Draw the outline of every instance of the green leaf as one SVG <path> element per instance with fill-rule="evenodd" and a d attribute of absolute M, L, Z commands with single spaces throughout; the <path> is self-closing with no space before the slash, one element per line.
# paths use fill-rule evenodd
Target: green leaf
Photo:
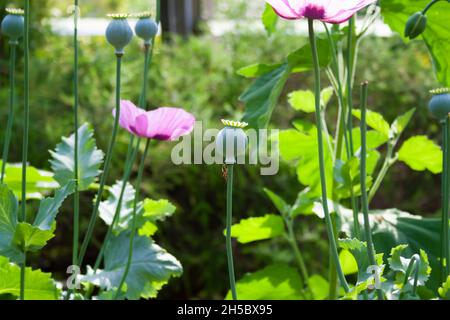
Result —
<path fill-rule="evenodd" d="M 312 91 L 308 90 L 299 90 L 291 92 L 288 96 L 288 99 L 289 103 L 294 109 L 298 111 L 302 111 L 307 113 L 311 113 L 315 111 L 315 99 L 314 94 Z"/>
<path fill-rule="evenodd" d="M 100 173 L 100 167 L 103 160 L 103 152 L 97 149 L 95 140 L 93 137 L 93 129 L 87 124 L 83 124 L 78 130 L 78 157 L 79 161 L 78 170 L 78 176 L 79 190 L 87 190 L 91 184 Z M 62 142 L 57 145 L 55 151 L 50 151 L 53 159 L 49 161 L 55 174 L 54 178 L 62 185 L 64 185 L 74 178 L 74 169 L 75 171 L 74 157 L 75 153 L 74 146 L 75 137 L 73 133 L 70 137 L 63 137 Z"/>
<path fill-rule="evenodd" d="M 122 199 L 120 211 L 118 220 L 115 224 L 113 229 L 116 233 L 127 229 L 131 223 L 133 208 L 133 204 L 135 196 L 135 190 L 131 184 L 127 182 L 125 189 Z M 107 200 L 101 202 L 99 208 L 99 216 L 107 225 L 111 225 L 114 217 L 119 200 L 121 191 L 123 185 L 122 181 L 118 180 L 109 190 L 109 195 Z M 142 204 L 139 204 L 137 208 L 137 214 L 140 215 L 142 214 Z"/>
<path fill-rule="evenodd" d="M 438 79 L 444 86 L 450 86 L 450 57 L 447 52 L 450 52 L 450 30 L 448 27 L 448 21 L 450 21 L 450 12 L 448 9 L 448 3 L 441 1 L 433 5 L 433 6 L 427 13 L 427 26 L 424 32 L 421 36 L 425 42 L 431 54 L 434 64 L 435 71 Z M 409 16 L 419 11 L 423 10 L 430 1 L 428 0 L 418 0 L 414 1 L 404 0 L 380 0 L 381 12 L 385 21 L 393 31 L 398 32 L 402 38 L 406 41 L 404 37 L 404 29 Z"/>
<path fill-rule="evenodd" d="M 447 279 L 438 290 L 440 297 L 446 300 L 450 300 L 450 276 L 448 276 Z"/>
<path fill-rule="evenodd" d="M 286 62 L 277 68 L 262 75 L 256 79 L 250 87 L 246 89 L 244 93 L 239 98 L 240 101 L 244 102 L 246 106 L 243 121 L 247 122 L 251 127 L 258 128 L 266 128 L 270 120 L 273 111 L 277 103 L 285 84 L 291 73 L 291 69 Z"/>
<path fill-rule="evenodd" d="M 299 215 L 308 215 L 313 214 L 313 210 L 314 201 L 317 199 L 311 193 L 311 192 L 310 188 L 306 188 L 304 189 L 298 193 L 297 198 L 293 206 L 292 207 L 290 214 L 291 218 L 293 218 Z"/>
<path fill-rule="evenodd" d="M 263 11 L 262 18 L 262 22 L 268 34 L 270 35 L 275 31 L 277 22 L 278 20 L 278 16 L 269 4 L 266 3 L 264 13 Z"/>
<path fill-rule="evenodd" d="M 366 132 L 367 148 L 368 150 L 375 149 L 383 145 L 389 140 L 387 136 L 377 131 L 373 130 L 369 130 Z M 360 149 L 361 145 L 361 139 L 360 128 L 354 128 L 352 131 L 353 142 L 354 146 L 354 150 L 356 150 Z"/>
<path fill-rule="evenodd" d="M 291 74 L 297 72 L 303 72 L 312 69 L 313 65 L 310 44 L 305 44 L 299 49 L 288 55 L 284 63 L 278 64 L 276 69 L 269 68 L 269 71 L 263 74 L 259 74 L 259 76 L 244 92 L 238 99 L 246 104 L 243 120 L 248 123 L 252 128 L 266 128 L 269 124 L 272 113 L 277 104 L 286 82 Z M 317 46 L 320 53 L 319 57 L 320 59 L 319 64 L 326 67 L 330 62 L 331 58 L 328 41 L 320 39 L 317 42 Z M 248 70 L 242 73 L 249 74 L 253 73 Z M 256 67 L 257 71 L 260 68 Z"/>
<path fill-rule="evenodd" d="M 267 214 L 262 217 L 254 217 L 246 219 L 242 219 L 239 223 L 232 226 L 231 233 L 231 237 L 237 238 L 238 242 L 245 244 L 250 242 L 269 239 L 280 236 L 284 233 L 284 223 L 282 218 L 278 215 L 271 214 Z"/>
<path fill-rule="evenodd" d="M 267 188 L 265 188 L 263 189 L 267 196 L 269 197 L 273 204 L 282 215 L 286 215 L 290 213 L 291 208 L 282 197 L 279 196 L 269 189 Z"/>
<path fill-rule="evenodd" d="M 176 207 L 171 203 L 167 200 L 164 199 L 160 200 L 145 199 L 143 205 L 144 212 L 143 216 L 152 220 L 153 221 L 160 220 L 164 220 L 168 217 L 172 216 L 175 211 L 176 211 Z"/>
<path fill-rule="evenodd" d="M 146 221 L 143 225 L 138 231 L 138 233 L 140 236 L 144 236 L 151 237 L 156 233 L 158 229 L 157 225 L 150 221 Z"/>
<path fill-rule="evenodd" d="M 11 244 L 15 231 L 18 221 L 17 213 L 18 209 L 18 202 L 15 196 L 11 190 L 9 190 L 7 186 L 3 184 L 4 185 L 0 185 L 0 255 L 8 257 L 14 261 L 21 261 L 23 257 L 21 253 L 17 247 L 11 245 Z"/>
<path fill-rule="evenodd" d="M 408 165 L 412 170 L 421 171 L 428 170 L 435 174 L 442 172 L 442 151 L 439 146 L 425 136 L 413 136 L 404 142 L 398 153 L 398 159 Z"/>
<path fill-rule="evenodd" d="M 261 76 L 274 70 L 282 66 L 284 64 L 265 64 L 258 63 L 250 65 L 249 65 L 239 69 L 237 72 L 237 74 L 246 78 L 255 78 Z"/>
<path fill-rule="evenodd" d="M 391 255 L 388 260 L 390 268 L 395 271 L 396 271 L 402 275 L 397 277 L 397 281 L 402 285 L 404 281 L 404 277 L 406 273 L 411 260 L 412 259 L 404 257 L 408 255 L 404 253 L 409 245 L 399 245 L 391 249 Z M 420 265 L 419 270 L 418 285 L 424 285 L 427 281 L 431 272 L 431 266 L 430 268 L 428 257 L 424 250 L 420 249 Z M 412 285 L 414 271 L 416 267 L 414 267 L 413 272 L 410 276 L 410 281 Z"/>
<path fill-rule="evenodd" d="M 342 250 L 339 254 L 339 258 L 343 271 L 345 275 L 349 275 L 354 274 L 358 272 L 358 266 L 356 261 L 353 255 L 347 250 Z"/>
<path fill-rule="evenodd" d="M 67 197 L 74 192 L 75 188 L 75 182 L 72 180 L 65 185 L 56 191 L 54 197 L 49 197 L 41 200 L 38 212 L 35 219 L 33 225 L 43 230 L 50 230 L 54 224 L 57 213 L 62 204 Z"/>
<path fill-rule="evenodd" d="M 37 227 L 25 222 L 19 222 L 16 227 L 12 241 L 13 245 L 17 246 L 22 252 L 31 251 L 36 251 L 42 248 L 46 245 L 48 241 L 54 237 L 54 231 L 55 227 L 49 230 L 43 230 Z"/>
<path fill-rule="evenodd" d="M 310 289 L 315 300 L 323 300 L 327 298 L 329 293 L 329 285 L 328 281 L 321 276 L 316 274 L 309 277 L 308 282 L 308 286 Z"/>
<path fill-rule="evenodd" d="M 390 130 L 391 135 L 395 137 L 397 137 L 401 135 L 410 121 L 415 112 L 416 108 L 412 108 L 405 113 L 397 117 L 392 124 Z"/>
<path fill-rule="evenodd" d="M 134 238 L 133 247 L 133 252 L 130 269 L 126 281 L 126 285 L 123 289 L 127 299 L 151 298 L 156 297 L 158 291 L 168 282 L 171 277 L 177 277 L 181 275 L 182 271 L 182 267 L 179 261 L 165 250 L 153 242 L 150 238 L 138 236 Z M 128 232 L 122 232 L 117 236 L 113 236 L 109 244 L 105 250 L 104 261 L 105 266 L 103 270 L 98 270 L 96 274 L 81 275 L 79 279 L 83 282 L 88 282 L 109 290 L 118 288 L 127 263 L 129 248 L 130 237 Z"/>
<path fill-rule="evenodd" d="M 52 190 L 59 187 L 59 184 L 53 179 L 53 175 L 51 172 L 37 169 L 31 166 L 27 166 L 26 200 L 35 199 L 42 199 L 44 195 L 48 193 Z M 6 166 L 4 182 L 8 187 L 16 196 L 20 201 L 22 198 L 21 194 L 22 186 L 22 164 L 7 164 Z M 0 166 L 2 162 L 0 159 Z"/>
<path fill-rule="evenodd" d="M 301 279 L 296 269 L 283 264 L 277 264 L 275 265 L 271 265 L 259 271 L 252 273 L 248 273 L 241 279 L 237 281 L 236 286 L 238 298 L 244 300 L 297 300 L 302 298 Z M 231 292 L 229 291 L 226 297 L 227 301 L 231 299 Z"/>
<path fill-rule="evenodd" d="M 33 270 L 28 267 L 25 270 L 25 285 L 24 296 L 25 300 L 56 300 L 59 295 L 59 290 L 57 289 L 55 281 L 51 278 L 51 274 L 43 272 L 39 270 Z M 19 266 L 9 262 L 7 258 L 0 256 L 0 295 L 10 294 L 11 295 L 18 298 L 20 295 L 20 273 L 21 271 Z"/>
<path fill-rule="evenodd" d="M 367 109 L 366 118 L 367 125 L 380 133 L 387 138 L 389 137 L 389 133 L 390 127 L 388 123 L 381 114 L 378 113 L 374 111 L 368 110 Z M 361 119 L 361 111 L 357 109 L 353 109 L 352 113 L 356 118 Z"/>

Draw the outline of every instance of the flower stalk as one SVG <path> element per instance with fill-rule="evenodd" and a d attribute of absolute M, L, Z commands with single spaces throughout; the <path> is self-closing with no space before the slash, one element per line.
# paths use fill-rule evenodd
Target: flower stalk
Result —
<path fill-rule="evenodd" d="M 340 282 L 346 292 L 348 292 L 349 288 L 339 260 L 338 250 L 335 238 L 331 216 L 328 209 L 326 178 L 323 144 L 323 135 L 321 121 L 320 98 L 321 100 L 320 85 L 320 69 L 317 48 L 316 37 L 314 31 L 314 20 L 308 19 L 309 38 L 311 46 L 314 69 L 314 76 L 315 108 L 315 112 L 317 128 L 320 176 L 322 195 L 322 202 L 325 218 L 326 227 L 330 245 L 331 253 Z"/>
<path fill-rule="evenodd" d="M 419 275 L 420 269 L 420 264 L 421 262 L 420 257 L 418 254 L 414 254 L 411 258 L 406 271 L 405 276 L 404 282 L 404 286 L 408 283 L 409 279 L 410 276 L 414 268 L 414 277 L 412 290 L 412 294 L 415 296 L 416 294 L 416 290 L 418 282 Z"/>
<path fill-rule="evenodd" d="M 232 248 L 231 234 L 232 218 L 232 203 L 233 191 L 234 169 L 234 164 L 226 165 L 227 175 L 227 196 L 226 209 L 227 213 L 226 218 L 226 241 L 227 261 L 229 277 L 230 286 L 233 300 L 238 300 L 237 295 L 235 279 L 234 266 Z"/>
<path fill-rule="evenodd" d="M 368 86 L 368 82 L 366 81 L 361 84 L 361 122 L 360 126 L 361 136 L 361 147 L 360 170 L 361 199 L 362 210 L 364 219 L 364 231 L 365 239 L 367 243 L 367 248 L 369 259 L 371 265 L 375 266 L 377 265 L 370 224 L 369 213 L 369 207 L 367 194 L 366 179 L 367 172 L 366 168 L 367 156 L 367 129 L 366 116 L 367 104 Z M 378 299 L 382 300 L 383 298 L 381 291 L 377 290 Z"/>

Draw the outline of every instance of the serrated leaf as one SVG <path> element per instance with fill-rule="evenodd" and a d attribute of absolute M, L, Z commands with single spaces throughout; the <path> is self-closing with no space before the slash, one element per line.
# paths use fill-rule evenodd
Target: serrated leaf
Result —
<path fill-rule="evenodd" d="M 368 126 L 382 134 L 387 138 L 389 137 L 389 133 L 390 127 L 388 123 L 381 114 L 374 111 L 368 110 L 367 109 L 366 117 L 366 121 Z M 359 119 L 360 121 L 361 117 L 361 110 L 355 109 L 353 110 L 352 111 L 352 115 Z"/>
<path fill-rule="evenodd" d="M 442 151 L 439 146 L 425 136 L 413 136 L 404 142 L 398 153 L 398 159 L 408 165 L 412 169 L 418 171 L 428 170 L 435 174 L 442 172 Z"/>
<path fill-rule="evenodd" d="M 140 236 L 144 236 L 151 237 L 155 234 L 158 229 L 157 225 L 150 221 L 146 221 L 142 226 L 142 227 L 139 228 L 138 233 Z"/>
<path fill-rule="evenodd" d="M 12 244 L 18 247 L 22 252 L 31 251 L 36 251 L 42 248 L 46 245 L 48 241 L 54 237 L 54 232 L 55 226 L 48 230 L 43 230 L 37 227 L 25 222 L 19 222 L 16 227 L 12 240 Z"/>
<path fill-rule="evenodd" d="M 56 300 L 59 295 L 59 290 L 57 289 L 55 281 L 51 278 L 51 274 L 43 272 L 39 270 L 33 270 L 28 267 L 25 270 L 25 280 L 24 300 Z M 9 294 L 18 298 L 20 295 L 20 273 L 21 271 L 19 266 L 9 262 L 7 258 L 0 256 L 0 295 Z"/>
<path fill-rule="evenodd" d="M 397 117 L 394 121 L 391 126 L 390 131 L 392 135 L 393 136 L 397 137 L 402 134 L 406 127 L 409 123 L 416 109 L 417 108 L 412 108 L 405 113 Z"/>
<path fill-rule="evenodd" d="M 264 188 L 263 190 L 269 198 L 275 207 L 282 215 L 286 215 L 290 213 L 291 208 L 282 197 L 276 194 L 268 188 Z"/>
<path fill-rule="evenodd" d="M 450 276 L 448 276 L 447 279 L 438 290 L 440 297 L 446 300 L 450 300 Z"/>
<path fill-rule="evenodd" d="M 252 273 L 248 273 L 236 283 L 237 296 L 242 300 L 296 300 L 301 299 L 302 295 L 301 280 L 297 270 L 284 264 L 277 264 L 275 265 L 271 265 L 261 270 Z M 231 292 L 229 291 L 226 297 L 227 301 L 231 299 Z"/>
<path fill-rule="evenodd" d="M 83 124 L 78 130 L 78 157 L 79 161 L 78 170 L 78 182 L 79 190 L 87 190 L 91 184 L 100 173 L 100 169 L 103 159 L 103 152 L 97 149 L 96 143 L 93 137 L 93 129 L 87 124 Z M 55 174 L 54 178 L 62 185 L 67 184 L 70 180 L 74 179 L 74 174 L 75 166 L 74 161 L 75 149 L 75 137 L 73 133 L 70 137 L 63 137 L 62 142 L 57 145 L 55 151 L 50 151 L 53 159 L 49 161 Z"/>
<path fill-rule="evenodd" d="M 171 277 L 177 277 L 181 275 L 182 271 L 182 267 L 179 261 L 173 256 L 156 244 L 148 237 L 137 236 L 134 240 L 133 245 L 133 252 L 130 269 L 126 281 L 126 287 L 123 288 L 127 299 L 134 299 L 155 297 L 159 289 L 170 280 Z M 108 290 L 117 289 L 119 285 L 125 269 L 128 257 L 130 237 L 128 232 L 122 232 L 117 236 L 113 236 L 109 244 L 105 250 L 104 261 L 105 266 L 103 270 L 98 270 L 96 274 L 81 275 L 79 279 L 84 282 L 89 282 Z"/>
<path fill-rule="evenodd" d="M 238 242 L 245 244 L 250 242 L 269 239 L 280 236 L 284 233 L 284 223 L 282 218 L 278 215 L 270 214 L 266 214 L 265 216 L 259 217 L 254 217 L 240 220 L 238 224 L 233 225 L 231 231 L 231 237 L 237 238 Z"/>
<path fill-rule="evenodd" d="M 149 199 L 148 198 L 144 200 L 143 207 L 144 211 L 143 216 L 150 219 L 154 221 L 159 220 L 164 220 L 172 215 L 176 211 L 176 207 L 166 199 L 157 200 Z"/>
<path fill-rule="evenodd" d="M 17 213 L 18 209 L 18 202 L 15 196 L 11 190 L 9 190 L 7 186 L 3 184 L 4 185 L 0 185 L 0 254 L 9 258 L 14 261 L 22 261 L 22 255 L 18 248 L 11 245 L 13 237 L 18 221 Z"/>
<path fill-rule="evenodd" d="M 396 278 L 402 285 L 404 281 L 404 276 L 406 273 L 411 260 L 410 258 L 406 258 L 405 256 L 408 256 L 406 250 L 408 247 L 408 245 L 398 245 L 391 250 L 391 256 L 388 260 L 390 268 L 395 271 L 396 271 L 402 274 Z M 420 253 L 420 265 L 419 270 L 418 285 L 424 285 L 427 281 L 431 272 L 431 267 L 430 267 L 427 254 L 421 248 Z M 412 273 L 409 280 L 412 282 L 413 280 Z"/>
<path fill-rule="evenodd" d="M 266 3 L 264 13 L 263 11 L 262 18 L 262 22 L 268 34 L 270 35 L 275 31 L 277 22 L 278 20 L 278 16 L 270 5 Z"/>

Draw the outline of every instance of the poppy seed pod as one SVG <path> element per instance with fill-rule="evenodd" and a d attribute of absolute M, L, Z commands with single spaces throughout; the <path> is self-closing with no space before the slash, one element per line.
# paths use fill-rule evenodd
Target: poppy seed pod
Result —
<path fill-rule="evenodd" d="M 152 39 L 154 38 L 158 31 L 158 26 L 156 22 L 152 19 L 151 20 L 151 15 L 148 13 L 137 14 L 137 16 L 139 19 L 136 24 L 135 28 L 135 32 L 137 36 L 143 39 L 145 44 L 147 45 L 151 44 Z"/>
<path fill-rule="evenodd" d="M 130 42 L 133 36 L 133 32 L 127 20 L 128 14 L 110 14 L 109 17 L 113 19 L 109 24 L 106 30 L 106 35 L 107 41 L 116 49 L 116 54 L 120 55 L 124 55 L 124 49 Z"/>
<path fill-rule="evenodd" d="M 417 37 L 425 31 L 427 23 L 427 19 L 426 15 L 419 11 L 409 17 L 406 24 L 404 33 L 405 37 L 407 37 L 411 39 L 413 39 Z"/>
<path fill-rule="evenodd" d="M 222 120 L 222 122 L 225 126 L 218 134 L 216 138 L 216 152 L 220 155 L 224 157 L 224 164 L 234 164 L 238 162 L 237 158 L 245 155 L 248 143 L 248 139 L 246 134 L 243 129 L 247 126 L 247 123 L 240 122 L 227 120 Z"/>
<path fill-rule="evenodd" d="M 24 11 L 20 9 L 6 9 L 7 14 L 3 20 L 1 24 L 1 29 L 2 33 L 9 37 L 11 43 L 17 44 L 19 39 L 23 36 L 24 28 L 24 16 L 23 18 Z"/>
<path fill-rule="evenodd" d="M 450 88 L 441 88 L 439 89 L 431 90 L 430 92 L 433 96 L 429 103 L 429 109 L 433 115 L 435 117 L 440 120 L 445 120 L 449 116 L 450 112 Z"/>

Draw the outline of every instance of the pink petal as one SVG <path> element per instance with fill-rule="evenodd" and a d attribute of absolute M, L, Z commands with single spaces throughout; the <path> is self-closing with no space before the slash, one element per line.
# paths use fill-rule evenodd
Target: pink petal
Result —
<path fill-rule="evenodd" d="M 147 131 L 148 127 L 148 119 L 146 113 L 139 115 L 135 120 L 135 125 L 133 129 L 132 127 L 132 130 L 137 136 L 145 138 L 146 136 Z"/>
<path fill-rule="evenodd" d="M 142 136 L 159 140 L 177 140 L 180 136 L 188 134 L 192 131 L 195 123 L 195 117 L 182 109 L 169 107 L 163 107 L 152 111 L 146 112 L 145 117 L 148 122 L 145 134 Z M 140 131 L 139 135 L 141 135 Z"/>
<path fill-rule="evenodd" d="M 135 127 L 135 120 L 137 116 L 145 113 L 145 111 L 144 110 L 137 107 L 130 101 L 126 100 L 122 100 L 120 106 L 120 110 L 119 125 L 130 132 L 132 132 L 132 128 Z M 113 109 L 113 115 L 115 118 L 115 109 Z"/>
<path fill-rule="evenodd" d="M 325 17 L 321 21 L 330 23 L 337 24 L 344 22 L 350 19 L 356 12 L 373 3 L 377 0 L 351 0 L 342 3 L 342 5 L 334 6 L 326 11 Z"/>
<path fill-rule="evenodd" d="M 267 3 L 272 6 L 272 7 L 277 14 L 283 18 L 288 19 L 297 19 L 301 18 L 294 10 L 290 5 L 291 1 L 285 0 L 266 0 Z"/>

